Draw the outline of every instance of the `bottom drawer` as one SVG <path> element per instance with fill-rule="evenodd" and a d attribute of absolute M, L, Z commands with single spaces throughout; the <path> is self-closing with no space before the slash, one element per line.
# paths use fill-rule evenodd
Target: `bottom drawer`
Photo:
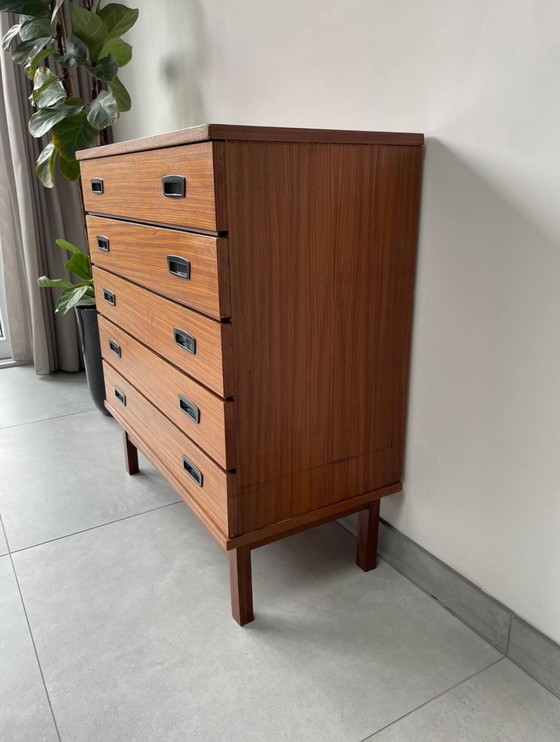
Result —
<path fill-rule="evenodd" d="M 104 361 L 103 362 L 107 400 L 105 404 L 117 420 L 129 427 L 135 434 L 150 450 L 196 502 L 202 507 L 226 535 L 231 536 L 236 535 L 237 529 L 229 503 L 234 500 L 234 482 L 235 474 L 227 473 L 220 468 L 166 418 L 122 376 Z"/>

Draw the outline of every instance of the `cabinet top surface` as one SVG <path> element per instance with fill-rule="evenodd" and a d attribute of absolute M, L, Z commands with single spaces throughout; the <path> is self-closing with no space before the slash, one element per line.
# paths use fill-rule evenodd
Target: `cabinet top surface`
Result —
<path fill-rule="evenodd" d="M 373 144 L 411 146 L 422 146 L 424 142 L 424 135 L 419 133 L 403 133 L 339 130 L 243 126 L 216 124 L 206 124 L 198 126 L 158 135 L 83 150 L 77 153 L 77 160 L 83 160 L 128 153 L 137 152 L 211 140 L 288 142 L 350 144 Z"/>

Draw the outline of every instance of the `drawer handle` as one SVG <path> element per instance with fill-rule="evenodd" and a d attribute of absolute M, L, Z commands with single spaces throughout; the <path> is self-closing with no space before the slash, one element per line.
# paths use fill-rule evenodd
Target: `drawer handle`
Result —
<path fill-rule="evenodd" d="M 186 472 L 190 477 L 198 486 L 202 487 L 203 480 L 203 476 L 200 470 L 185 456 L 182 457 L 183 462 L 183 466 Z"/>
<path fill-rule="evenodd" d="M 91 190 L 94 194 L 98 195 L 102 195 L 104 192 L 104 183 L 102 178 L 92 178 L 90 182 L 91 186 Z"/>
<path fill-rule="evenodd" d="M 121 357 L 121 348 L 119 344 L 115 341 L 111 339 L 109 339 L 109 347 L 112 353 L 116 355 L 117 357 Z"/>
<path fill-rule="evenodd" d="M 170 198 L 184 198 L 186 195 L 186 177 L 179 175 L 167 175 L 162 178 L 162 187 L 164 196 Z"/>
<path fill-rule="evenodd" d="M 114 387 L 114 392 L 115 396 L 118 400 L 123 406 L 126 406 L 126 397 L 124 393 L 117 387 Z"/>
<path fill-rule="evenodd" d="M 98 235 L 96 236 L 97 246 L 101 251 L 108 252 L 110 251 L 110 243 L 109 238 L 105 237 L 107 236 Z"/>
<path fill-rule="evenodd" d="M 190 262 L 186 259 L 179 256 L 171 255 L 167 255 L 167 263 L 169 272 L 175 276 L 184 279 L 190 279 Z"/>
<path fill-rule="evenodd" d="M 111 305 L 114 306 L 116 305 L 116 297 L 114 293 L 109 290 L 105 289 L 103 289 L 103 297 L 106 302 Z"/>
<path fill-rule="evenodd" d="M 178 394 L 179 405 L 180 409 L 193 421 L 198 424 L 200 421 L 200 412 L 199 408 L 195 405 L 188 399 L 182 395 Z"/>
<path fill-rule="evenodd" d="M 173 331 L 175 343 L 188 352 L 194 355 L 196 352 L 196 341 L 194 337 L 188 333 L 184 331 L 177 328 L 173 328 Z"/>

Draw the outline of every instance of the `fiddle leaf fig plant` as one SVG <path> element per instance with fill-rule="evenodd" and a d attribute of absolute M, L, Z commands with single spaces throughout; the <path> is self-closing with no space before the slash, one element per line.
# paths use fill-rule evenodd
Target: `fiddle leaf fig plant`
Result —
<path fill-rule="evenodd" d="M 53 279 L 43 276 L 37 280 L 40 287 L 60 288 L 62 291 L 56 303 L 56 311 L 65 314 L 75 306 L 95 306 L 95 301 L 91 269 L 89 257 L 80 251 L 78 247 L 63 239 L 57 239 L 56 243 L 63 249 L 71 253 L 71 257 L 65 262 L 65 268 L 80 279 L 79 283 L 74 284 L 63 279 Z"/>
<path fill-rule="evenodd" d="M 100 0 L 84 0 L 83 6 L 72 0 L 0 0 L 0 11 L 19 14 L 18 23 L 12 26 L 2 39 L 3 50 L 11 52 L 13 61 L 24 68 L 25 73 L 32 82 L 32 90 L 29 99 L 35 111 L 29 119 L 29 133 L 36 138 L 47 136 L 49 140 L 37 160 L 36 172 L 43 185 L 52 189 L 57 165 L 64 178 L 78 180 L 80 169 L 75 155 L 77 151 L 103 143 L 103 131 L 117 120 L 121 113 L 130 110 L 131 104 L 129 93 L 118 77 L 119 69 L 129 63 L 132 57 L 132 46 L 121 38 L 136 22 L 139 11 L 117 2 L 100 7 Z M 78 70 L 85 71 L 91 84 L 91 95 L 88 102 L 75 94 L 75 75 Z"/>

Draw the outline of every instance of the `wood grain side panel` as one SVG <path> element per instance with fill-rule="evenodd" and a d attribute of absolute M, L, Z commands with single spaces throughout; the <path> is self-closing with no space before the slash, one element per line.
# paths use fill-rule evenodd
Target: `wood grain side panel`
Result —
<path fill-rule="evenodd" d="M 414 147 L 226 142 L 226 163 L 230 224 L 229 243 L 236 388 L 237 463 L 240 489 L 402 445 L 401 414 L 406 401 L 403 395 L 402 366 L 407 366 L 409 349 L 402 317 L 410 317 L 413 285 L 410 267 L 415 263 L 420 150 Z M 352 492 L 343 483 L 337 496 L 330 487 L 321 487 L 311 500 L 286 492 L 255 504 L 271 511 L 258 517 L 272 523 L 278 508 L 315 508 L 380 486 L 373 470 L 371 482 L 362 482 L 363 489 Z M 399 481 L 402 472 L 393 471 L 391 481 Z"/>
<path fill-rule="evenodd" d="M 206 142 L 181 147 L 118 155 L 113 157 L 84 160 L 81 165 L 84 205 L 87 212 L 110 215 L 142 221 L 219 231 L 226 229 L 223 207 L 216 204 L 214 178 L 223 176 L 214 172 L 213 159 L 213 148 L 223 146 L 219 143 Z M 167 175 L 180 175 L 186 177 L 186 196 L 182 198 L 169 198 L 163 195 L 162 178 Z M 103 178 L 104 191 L 100 196 L 92 193 L 90 182 L 92 178 Z"/>
<path fill-rule="evenodd" d="M 113 219 L 87 216 L 87 225 L 90 254 L 93 264 L 122 276 L 153 291 L 218 319 L 230 316 L 229 271 L 226 239 L 206 236 L 149 226 L 138 225 Z M 186 279 L 178 277 L 170 272 L 167 258 L 171 255 L 188 260 L 190 267 L 190 278 Z M 98 237 L 105 238 L 109 241 L 109 250 L 102 250 L 98 245 Z"/>
<path fill-rule="evenodd" d="M 103 362 L 107 395 L 106 405 L 108 409 L 141 435 L 149 447 L 189 493 L 212 518 L 224 532 L 230 535 L 236 534 L 236 524 L 230 522 L 229 499 L 235 500 L 234 485 L 235 475 L 224 472 L 187 437 L 182 433 L 153 406 L 135 387 L 108 364 Z M 196 485 L 184 469 L 183 456 L 187 457 L 202 473 L 202 486 Z M 125 405 L 120 402 L 115 391 L 125 396 Z"/>
<path fill-rule="evenodd" d="M 220 398 L 165 361 L 101 315 L 99 321 L 100 340 L 103 358 L 131 383 L 182 431 L 187 435 L 224 469 L 235 469 L 234 410 L 234 403 Z M 198 421 L 181 409 L 179 394 L 198 409 Z M 118 346 L 118 355 L 111 347 L 115 342 Z"/>
<path fill-rule="evenodd" d="M 94 266 L 93 271 L 97 304 L 99 312 L 138 340 L 222 397 L 233 396 L 233 378 L 231 366 L 231 325 L 214 321 L 99 268 Z M 190 334 L 196 340 L 196 351 L 193 355 L 177 345 L 174 339 L 174 327 Z M 104 290 L 108 290 L 115 295 L 115 305 L 108 304 L 104 297 Z"/>

